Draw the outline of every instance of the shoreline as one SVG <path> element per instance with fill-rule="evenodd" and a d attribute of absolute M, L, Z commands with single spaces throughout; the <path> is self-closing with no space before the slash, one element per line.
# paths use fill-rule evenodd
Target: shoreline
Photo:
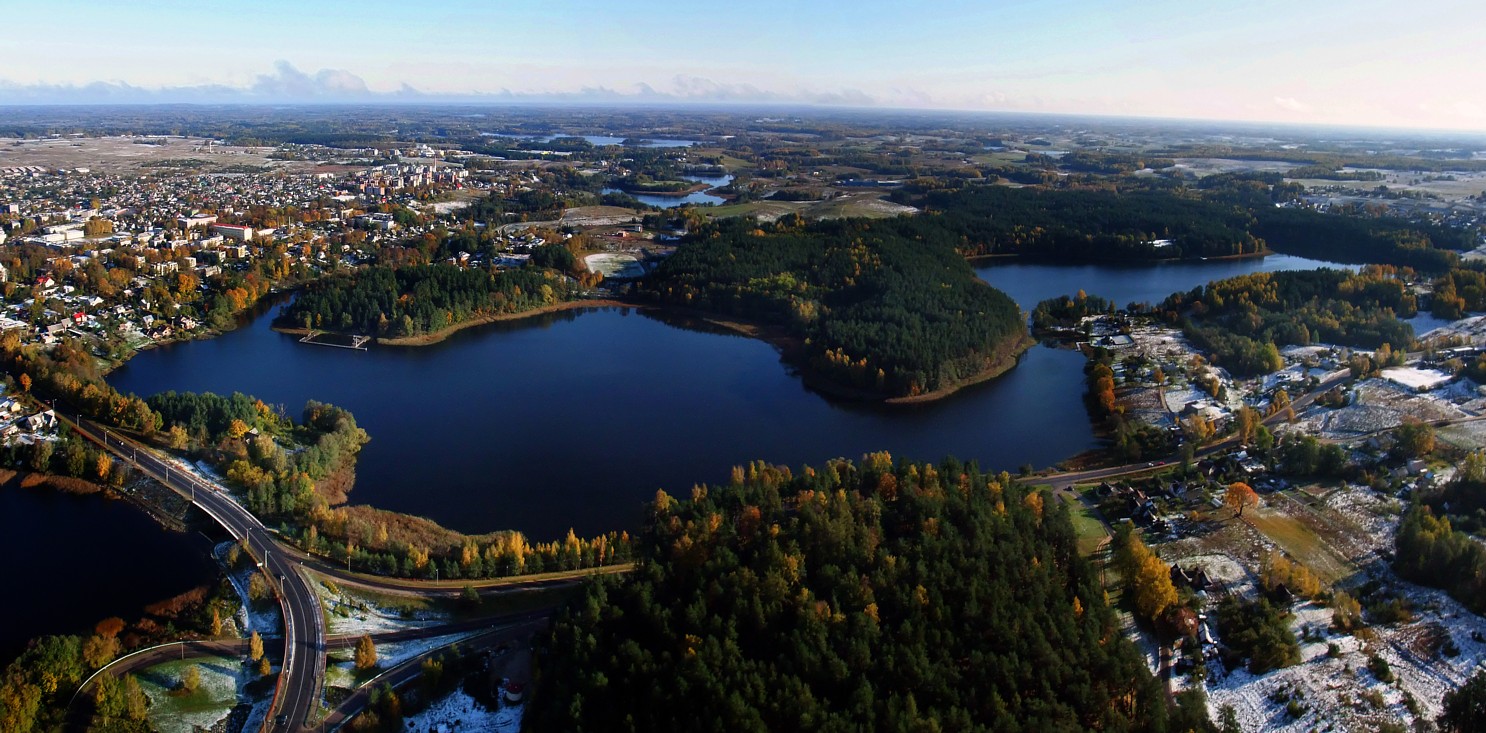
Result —
<path fill-rule="evenodd" d="M 691 318 L 748 337 L 758 339 L 775 347 L 781 353 L 781 360 L 794 368 L 807 387 L 820 393 L 835 398 L 897 406 L 929 403 L 948 397 L 965 388 L 988 381 L 1004 374 L 1018 363 L 1021 355 L 1038 343 L 1029 333 L 1023 335 L 1010 349 L 1002 348 L 987 358 L 989 363 L 974 375 L 932 391 L 916 395 L 887 396 L 838 383 L 824 377 L 803 362 L 803 340 L 774 325 L 711 312 L 670 306 L 650 304 L 648 308 L 684 318 Z"/>
<path fill-rule="evenodd" d="M 498 322 L 511 322 L 558 312 L 616 307 L 654 312 L 697 321 L 770 344 L 780 352 L 782 360 L 796 371 L 807 387 L 829 397 L 862 402 L 875 402 L 888 405 L 905 405 L 929 403 L 951 396 L 962 389 L 994 379 L 1015 367 L 1023 353 L 1039 342 L 1029 331 L 1008 348 L 1004 343 L 992 354 L 985 357 L 985 366 L 972 376 L 921 394 L 891 396 L 844 385 L 824 377 L 809 367 L 804 358 L 802 339 L 775 325 L 719 313 L 615 296 L 572 300 L 519 312 L 486 316 L 455 324 L 435 332 L 409 337 L 377 338 L 372 342 L 380 345 L 408 348 L 437 345 L 462 330 Z M 271 326 L 272 330 L 289 335 L 303 336 L 311 332 L 305 329 Z"/>
<path fill-rule="evenodd" d="M 430 346 L 440 343 L 459 331 L 478 326 L 507 321 L 515 321 L 563 311 L 611 307 L 629 307 L 640 308 L 645 306 L 615 297 L 570 300 L 514 313 L 497 314 L 470 319 L 430 333 L 413 336 L 383 338 L 374 336 L 373 343 L 380 345 L 398 347 L 409 347 Z M 312 330 L 296 327 L 285 327 L 270 325 L 271 330 L 288 335 L 303 336 L 310 334 Z M 342 333 L 337 331 L 319 329 L 314 331 L 320 333 Z"/>
<path fill-rule="evenodd" d="M 1189 257 L 1125 260 L 1082 259 L 1067 263 L 1057 263 L 1048 258 L 1032 257 L 1019 253 L 1002 253 L 967 255 L 964 259 L 973 266 L 982 263 L 988 263 L 1000 260 L 1025 261 L 1044 264 L 1144 266 L 1177 263 L 1223 261 L 1258 259 L 1282 253 L 1266 248 L 1262 252 L 1204 257 Z"/>
<path fill-rule="evenodd" d="M 709 184 L 698 182 L 694 186 L 678 191 L 662 191 L 634 190 L 622 186 L 615 186 L 616 189 L 631 196 L 646 195 L 681 198 L 695 193 L 702 192 L 714 187 Z"/>

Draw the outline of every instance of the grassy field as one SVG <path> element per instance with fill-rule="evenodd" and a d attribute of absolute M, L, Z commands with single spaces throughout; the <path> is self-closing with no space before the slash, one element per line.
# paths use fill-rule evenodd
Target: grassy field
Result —
<path fill-rule="evenodd" d="M 1092 509 L 1081 502 L 1071 502 L 1070 507 L 1071 518 L 1078 541 L 1079 552 L 1086 557 L 1092 555 L 1106 539 L 1108 535 L 1106 528 L 1102 521 L 1095 516 Z"/>
<path fill-rule="evenodd" d="M 751 202 L 722 205 L 703 210 L 705 214 L 713 217 L 722 218 L 740 216 L 752 216 L 767 220 L 772 220 L 789 213 L 802 210 L 806 205 L 802 202 L 755 201 Z"/>
<path fill-rule="evenodd" d="M 238 703 L 239 681 L 245 673 L 241 660 L 222 657 L 206 657 L 180 661 L 175 661 L 151 667 L 138 676 L 141 686 L 149 699 L 149 722 L 156 731 L 191 731 L 199 729 L 210 729 L 229 714 Z M 201 683 L 197 691 L 188 695 L 174 693 L 185 670 L 194 665 L 200 671 Z"/>
<path fill-rule="evenodd" d="M 1298 559 L 1313 571 L 1325 583 L 1332 584 L 1357 572 L 1358 568 L 1334 549 L 1309 527 L 1280 508 L 1266 507 L 1246 511 L 1243 518 L 1292 557 Z"/>

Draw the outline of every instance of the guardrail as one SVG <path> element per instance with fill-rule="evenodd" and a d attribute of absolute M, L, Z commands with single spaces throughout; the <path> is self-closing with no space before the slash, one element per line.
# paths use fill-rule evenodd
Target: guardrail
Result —
<path fill-rule="evenodd" d="M 244 544 L 251 557 L 254 550 L 249 535 L 252 525 L 240 536 L 231 522 L 223 518 L 209 502 L 198 502 L 193 495 L 188 496 L 172 483 L 168 473 L 162 474 L 137 461 L 137 451 L 142 447 L 115 435 L 118 446 L 110 444 L 106 427 L 102 439 L 82 425 L 80 420 L 74 421 L 54 408 L 54 413 L 59 421 L 66 423 L 76 432 L 85 438 L 102 446 L 143 473 L 191 501 L 193 505 L 200 508 L 238 540 L 247 540 Z M 260 548 L 257 560 L 278 599 L 284 623 L 285 653 L 280 675 L 276 681 L 274 696 L 260 731 L 272 731 L 273 712 L 279 707 L 287 675 L 283 673 L 292 667 L 294 648 L 293 622 L 281 585 L 267 571 L 267 548 Z M 199 486 L 205 491 L 220 495 L 216 490 L 206 485 L 195 474 L 179 473 L 177 478 L 188 482 L 193 490 Z M 123 448 L 130 448 L 130 455 L 125 455 Z M 165 463 L 156 458 L 157 463 Z"/>

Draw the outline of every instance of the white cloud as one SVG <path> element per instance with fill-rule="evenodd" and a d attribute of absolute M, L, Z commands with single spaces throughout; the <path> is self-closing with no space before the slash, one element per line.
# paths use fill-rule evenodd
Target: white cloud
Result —
<path fill-rule="evenodd" d="M 1277 97 L 1273 98 L 1274 105 L 1282 109 L 1291 112 L 1306 112 L 1310 110 L 1310 106 L 1299 101 L 1292 97 Z"/>

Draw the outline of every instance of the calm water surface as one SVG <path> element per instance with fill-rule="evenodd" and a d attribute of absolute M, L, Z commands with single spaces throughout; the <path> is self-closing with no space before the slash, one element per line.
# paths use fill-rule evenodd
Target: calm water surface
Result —
<path fill-rule="evenodd" d="M 1186 291 L 1209 282 L 1257 272 L 1272 272 L 1313 269 L 1323 267 L 1356 270 L 1357 266 L 1337 264 L 1287 255 L 1272 255 L 1262 258 L 1174 262 L 1149 265 L 1056 265 L 1020 262 L 1014 260 L 977 267 L 976 272 L 980 277 L 1008 294 L 1029 314 L 1040 300 L 1074 294 L 1079 290 L 1111 300 L 1120 308 L 1132 303 L 1157 303 L 1173 293 Z"/>
<path fill-rule="evenodd" d="M 143 607 L 211 581 L 217 572 L 209 556 L 210 544 L 201 534 L 169 532 L 131 505 L 94 496 L 73 496 L 42 490 L 21 489 L 13 483 L 0 488 L 0 517 L 7 519 L 6 531 L 0 533 L 0 556 L 7 557 L 5 579 L 13 595 L 5 605 L 4 623 L 0 623 L 0 666 L 20 652 L 28 639 L 42 635 L 86 632 L 101 619 L 117 615 L 131 622 L 141 615 Z"/>
<path fill-rule="evenodd" d="M 605 309 L 471 328 L 436 346 L 420 348 L 373 347 L 369 353 L 306 345 L 270 330 L 268 315 L 217 339 L 169 346 L 142 353 L 109 377 L 118 389 L 147 396 L 167 389 L 249 393 L 297 413 L 309 398 L 348 407 L 373 438 L 360 456 L 353 501 L 423 515 L 463 531 L 517 528 L 539 539 L 554 538 L 571 527 L 585 534 L 637 526 L 642 506 L 658 488 L 684 494 L 693 483 L 724 481 L 730 466 L 755 459 L 795 466 L 885 449 L 899 456 L 934 461 L 951 454 L 996 469 L 1048 465 L 1096 445 L 1081 399 L 1083 358 L 1077 352 L 1036 347 L 1010 373 L 936 403 L 894 408 L 831 401 L 805 388 L 766 343 L 623 309 Z M 1008 264 L 978 268 L 979 274 L 1030 310 L 1038 300 L 1083 289 L 1118 301 L 1155 300 L 1213 279 L 1260 270 L 1299 269 L 1322 264 L 1297 258 L 1249 260 L 1126 268 Z"/>
<path fill-rule="evenodd" d="M 682 196 L 663 196 L 650 194 L 634 193 L 628 194 L 643 203 L 662 208 L 673 208 L 687 204 L 723 204 L 726 200 L 721 197 L 709 193 L 710 189 L 695 192 Z M 705 176 L 683 175 L 678 178 L 707 184 L 713 188 L 727 185 L 733 180 L 733 176 L 729 175 L 710 177 Z M 626 193 L 618 188 L 607 187 L 602 189 L 601 193 Z"/>
<path fill-rule="evenodd" d="M 570 526 L 587 533 L 637 526 L 642 505 L 659 488 L 683 494 L 695 483 L 725 480 L 730 466 L 755 459 L 797 465 L 879 450 L 932 461 L 951 454 L 996 468 L 1050 464 L 1095 444 L 1079 396 L 1083 358 L 1074 352 L 1034 348 L 1010 374 L 940 403 L 903 408 L 833 403 L 806 389 L 769 344 L 729 334 L 687 328 L 637 312 L 610 308 L 466 329 L 438 346 L 419 348 L 373 347 L 370 353 L 306 345 L 270 330 L 268 316 L 217 339 L 170 346 L 142 353 L 109 378 L 119 389 L 147 396 L 166 389 L 249 393 L 298 413 L 308 398 L 344 405 L 373 437 L 359 459 L 354 501 L 424 515 L 465 531 L 519 528 L 538 538 L 557 537 Z"/>

